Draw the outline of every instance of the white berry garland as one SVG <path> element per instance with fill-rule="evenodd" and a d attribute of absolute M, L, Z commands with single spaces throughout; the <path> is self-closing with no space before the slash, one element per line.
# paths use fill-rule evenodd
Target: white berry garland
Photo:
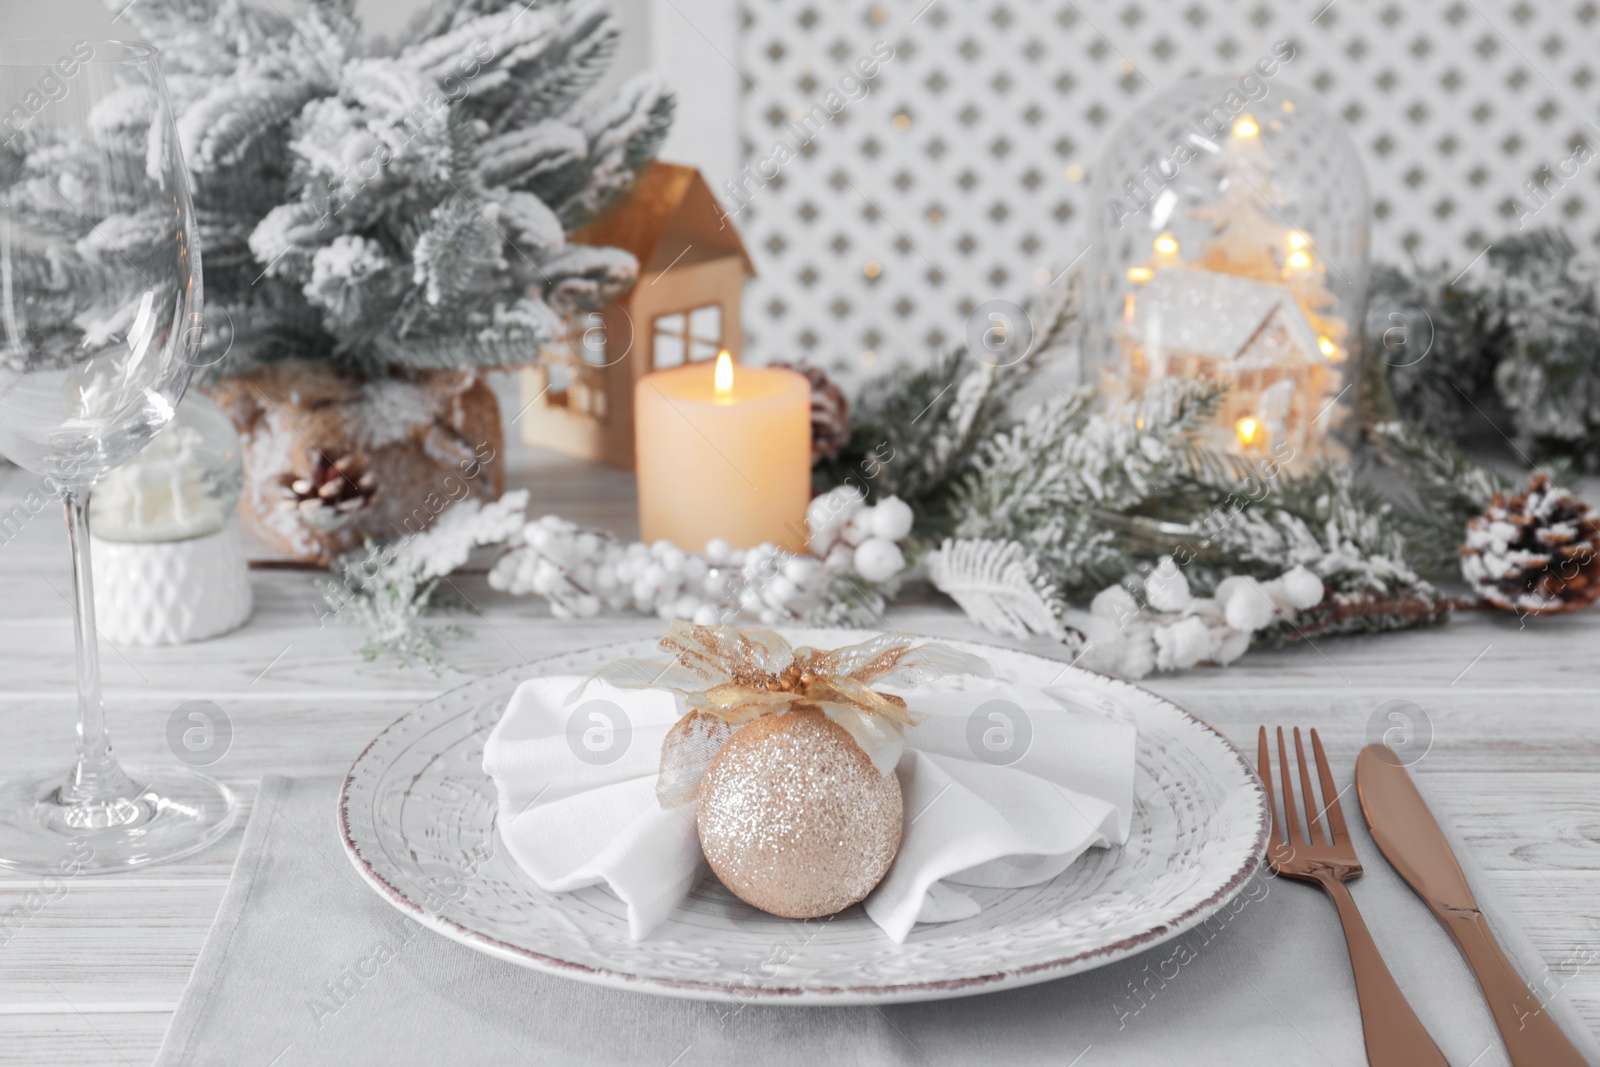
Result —
<path fill-rule="evenodd" d="M 692 554 L 667 541 L 629 542 L 552 515 L 526 520 L 527 492 L 517 491 L 488 506 L 467 501 L 448 511 L 433 528 L 389 547 L 373 546 L 364 559 L 347 565 L 344 583 L 327 583 L 326 596 L 336 611 L 356 602 L 381 645 L 397 647 L 437 668 L 437 643 L 414 631 L 434 582 L 463 564 L 476 546 L 501 545 L 504 550 L 488 575 L 490 587 L 516 595 L 541 596 L 559 618 L 593 617 L 604 611 L 627 611 L 707 625 L 758 622 L 764 626 L 802 619 L 863 625 L 909 570 L 902 544 L 911 536 L 913 509 L 893 496 L 869 506 L 858 488 L 843 485 L 811 500 L 807 515 L 809 553 L 796 554 L 769 543 L 740 551 L 719 538 Z M 1067 610 L 1068 644 L 1078 644 L 1077 663 L 1129 679 L 1210 662 L 1224 666 L 1243 654 L 1257 631 L 1323 601 L 1323 580 L 1301 565 L 1266 583 L 1239 574 L 1222 579 L 1211 597 L 1196 597 L 1172 557 L 1166 557 L 1141 581 L 1142 601 L 1127 585 L 1113 585 L 1094 597 L 1088 612 Z"/>
<path fill-rule="evenodd" d="M 768 542 L 742 551 L 717 538 L 708 543 L 702 553 L 690 553 L 667 541 L 629 543 L 549 514 L 529 522 L 507 541 L 508 549 L 489 572 L 490 587 L 514 594 L 545 597 L 557 617 L 593 617 L 603 610 L 630 611 L 671 619 L 685 619 L 704 625 L 749 620 L 769 624 L 802 618 L 835 599 L 841 579 L 877 587 L 903 574 L 907 563 L 899 543 L 910 535 L 913 515 L 909 506 L 895 497 L 868 506 L 858 488 L 845 486 L 816 497 L 807 509 L 810 554 L 794 554 Z"/>
<path fill-rule="evenodd" d="M 1186 577 L 1169 555 L 1143 580 L 1144 604 L 1124 585 L 1113 585 L 1094 596 L 1088 612 L 1070 611 L 1067 620 L 1087 638 L 1078 659 L 1082 665 L 1126 678 L 1139 679 L 1155 670 L 1166 671 L 1186 669 L 1201 663 L 1229 664 L 1249 648 L 1254 633 L 1277 621 L 1321 603 L 1325 590 L 1322 580 L 1301 565 L 1265 583 L 1239 574 L 1223 578 L 1210 598 L 1193 596 Z"/>

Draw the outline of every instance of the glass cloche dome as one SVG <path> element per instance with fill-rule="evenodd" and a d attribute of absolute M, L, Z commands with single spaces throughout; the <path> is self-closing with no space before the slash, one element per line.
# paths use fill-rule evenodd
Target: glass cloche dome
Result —
<path fill-rule="evenodd" d="M 1228 387 L 1205 443 L 1251 455 L 1347 458 L 1355 439 L 1361 338 L 1368 269 L 1368 198 L 1366 178 L 1355 146 L 1342 123 L 1311 95 L 1252 72 L 1240 78 L 1218 77 L 1191 79 L 1159 94 L 1129 117 L 1114 134 L 1092 177 L 1093 231 L 1084 348 L 1084 370 L 1111 405 L 1127 400 L 1163 378 L 1211 378 Z"/>
<path fill-rule="evenodd" d="M 91 526 L 97 539 L 121 542 L 171 542 L 207 536 L 223 530 L 232 514 L 242 491 L 243 473 L 240 440 L 230 419 L 204 394 L 192 389 L 180 403 L 174 417 L 142 452 L 104 476 L 91 493 Z"/>

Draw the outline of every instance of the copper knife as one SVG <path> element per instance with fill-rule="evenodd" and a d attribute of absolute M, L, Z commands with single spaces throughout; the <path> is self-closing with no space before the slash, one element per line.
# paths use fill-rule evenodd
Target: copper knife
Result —
<path fill-rule="evenodd" d="M 1355 779 L 1362 811 L 1375 842 L 1397 872 L 1413 888 L 1452 935 L 1481 986 L 1514 1067 L 1586 1067 L 1586 1061 L 1553 1020 L 1496 942 L 1449 844 L 1397 754 L 1385 745 L 1368 745 L 1358 757 Z"/>

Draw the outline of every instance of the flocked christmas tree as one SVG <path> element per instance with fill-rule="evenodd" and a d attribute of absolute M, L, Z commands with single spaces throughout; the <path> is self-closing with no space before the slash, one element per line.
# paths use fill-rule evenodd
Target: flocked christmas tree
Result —
<path fill-rule="evenodd" d="M 1278 284 L 1284 269 L 1285 226 L 1279 219 L 1285 198 L 1271 177 L 1271 161 L 1259 138 L 1259 126 L 1247 115 L 1236 123 L 1230 135 L 1222 141 L 1215 165 L 1222 175 L 1217 200 L 1190 209 L 1193 217 L 1209 224 L 1213 233 L 1196 265 L 1204 269 Z"/>
<path fill-rule="evenodd" d="M 1284 212 L 1288 200 L 1273 177 L 1273 161 L 1261 142 L 1259 126 L 1249 115 L 1239 118 L 1222 145 L 1217 165 L 1223 174 L 1218 200 L 1192 209 L 1192 216 L 1211 225 L 1213 233 L 1196 265 L 1204 269 L 1248 278 L 1288 288 L 1320 339 L 1326 339 L 1322 355 L 1330 355 L 1329 346 L 1343 345 L 1347 329 L 1342 320 L 1328 314 L 1336 300 L 1325 284 L 1327 267 L 1314 252 L 1306 235 L 1288 224 Z"/>
<path fill-rule="evenodd" d="M 279 359 L 319 359 L 371 373 L 394 367 L 462 368 L 532 361 L 572 310 L 606 301 L 633 283 L 638 266 L 626 251 L 568 244 L 566 234 L 629 190 L 635 173 L 654 155 L 670 124 L 674 101 L 650 76 L 639 76 L 603 99 L 590 94 L 616 49 L 619 18 L 600 0 L 439 2 L 394 45 L 377 51 L 363 39 L 349 0 L 313 0 L 294 17 L 241 0 L 141 0 L 123 16 L 162 47 L 185 156 L 192 173 L 206 272 L 208 362 L 228 349 L 230 373 Z"/>

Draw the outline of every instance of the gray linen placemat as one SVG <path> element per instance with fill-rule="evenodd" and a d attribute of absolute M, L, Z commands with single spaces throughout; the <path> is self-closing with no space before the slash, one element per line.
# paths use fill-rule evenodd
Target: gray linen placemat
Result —
<path fill-rule="evenodd" d="M 593 987 L 493 960 L 426 930 L 388 905 L 359 879 L 339 845 L 334 816 L 338 781 L 327 779 L 268 779 L 262 785 L 228 892 L 157 1059 L 159 1064 L 295 1067 L 308 1064 L 511 1064 L 782 1065 L 1032 1063 L 1094 1067 L 1175 1062 L 1198 1065 L 1365 1064 L 1357 1005 L 1335 909 L 1315 887 L 1261 877 L 1216 920 L 1139 956 L 1088 973 L 1023 989 L 948 1001 L 890 1007 L 812 1008 L 700 1003 Z M 1382 859 L 1354 812 L 1347 812 L 1367 873 L 1352 890 L 1397 980 L 1453 1065 L 1479 1067 L 1507 1062 L 1481 995 L 1444 930 Z M 1547 968 L 1469 868 L 1505 948 L 1531 980 L 1550 991 L 1549 1009 L 1595 1064 L 1600 1050 L 1559 990 L 1589 955 Z"/>

